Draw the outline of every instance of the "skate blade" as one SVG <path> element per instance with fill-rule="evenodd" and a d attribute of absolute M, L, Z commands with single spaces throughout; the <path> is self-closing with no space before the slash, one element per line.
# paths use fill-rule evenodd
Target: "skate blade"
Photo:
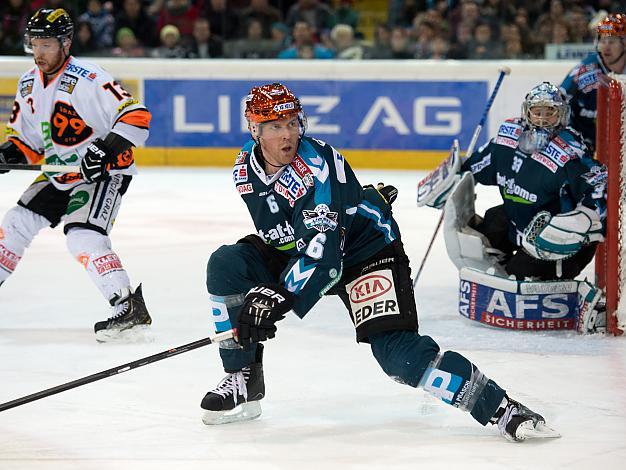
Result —
<path fill-rule="evenodd" d="M 231 410 L 225 411 L 205 411 L 202 420 L 205 425 L 218 425 L 251 420 L 260 416 L 262 411 L 259 400 L 250 402 L 243 403 Z"/>
<path fill-rule="evenodd" d="M 552 428 L 546 425 L 542 422 L 538 422 L 537 424 L 533 426 L 533 423 L 530 421 L 521 424 L 518 428 L 516 432 L 516 436 L 519 441 L 530 439 L 559 438 L 562 435 Z"/>
<path fill-rule="evenodd" d="M 149 325 L 137 325 L 131 328 L 123 330 L 111 329 L 101 330 L 96 333 L 96 341 L 100 343 L 112 342 L 123 343 L 146 343 L 153 342 L 154 338 Z"/>

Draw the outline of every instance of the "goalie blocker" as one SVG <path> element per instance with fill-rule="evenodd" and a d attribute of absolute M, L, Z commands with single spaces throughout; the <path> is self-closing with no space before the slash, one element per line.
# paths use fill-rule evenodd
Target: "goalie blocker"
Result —
<path fill-rule="evenodd" d="M 570 280 L 560 281 L 521 281 L 509 279 L 466 267 L 460 270 L 459 301 L 459 313 L 469 319 L 491 327 L 519 330 L 577 330 L 580 334 L 604 332 L 606 325 L 605 318 L 598 314 L 601 309 L 598 303 L 602 292 L 587 281 Z"/>

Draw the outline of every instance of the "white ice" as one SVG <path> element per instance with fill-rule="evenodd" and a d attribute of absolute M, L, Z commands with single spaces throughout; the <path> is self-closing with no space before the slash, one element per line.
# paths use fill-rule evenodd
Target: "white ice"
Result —
<path fill-rule="evenodd" d="M 325 297 L 305 319 L 289 318 L 280 323 L 277 338 L 267 344 L 265 362 L 267 392 L 260 420 L 211 428 L 201 423 L 200 400 L 223 376 L 216 346 L 209 346 L 0 413 L 0 470 L 9 469 L 249 469 L 564 469 L 626 469 L 626 341 L 622 338 L 582 337 L 569 333 L 534 333 L 493 330 L 468 322 L 457 313 L 457 275 L 439 236 L 416 289 L 421 333 L 435 337 L 443 348 L 461 351 L 516 398 L 541 414 L 563 435 L 562 439 L 511 444 L 499 436 L 494 426 L 481 427 L 469 415 L 433 399 L 424 392 L 392 382 L 379 368 L 366 345 L 356 345 L 350 320 L 337 299 Z M 154 319 L 153 342 L 133 344 L 97 344 L 92 324 L 109 316 L 107 306 L 80 266 L 67 254 L 61 229 L 41 231 L 14 274 L 0 289 L 0 402 L 4 402 L 211 335 L 204 271 L 209 254 L 217 247 L 254 231 L 244 206 L 233 189 L 229 169 L 143 169 L 128 191 L 111 238 L 135 285 L 142 281 L 146 301 Z M 439 215 L 434 209 L 415 207 L 417 172 L 357 171 L 362 182 L 388 181 L 400 189 L 394 208 L 414 270 L 418 268 Z M 9 209 L 35 174 L 26 171 L 0 176 L 0 214 Z M 499 201 L 496 192 L 480 190 L 477 205 L 479 212 Z"/>

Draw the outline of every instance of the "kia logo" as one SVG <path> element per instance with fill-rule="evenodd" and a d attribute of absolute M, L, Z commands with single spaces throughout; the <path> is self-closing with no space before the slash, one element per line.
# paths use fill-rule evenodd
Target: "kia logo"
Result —
<path fill-rule="evenodd" d="M 392 282 L 387 278 L 381 275 L 370 275 L 359 280 L 350 290 L 350 300 L 354 303 L 359 303 L 367 301 L 380 296 L 389 291 L 392 287 Z"/>

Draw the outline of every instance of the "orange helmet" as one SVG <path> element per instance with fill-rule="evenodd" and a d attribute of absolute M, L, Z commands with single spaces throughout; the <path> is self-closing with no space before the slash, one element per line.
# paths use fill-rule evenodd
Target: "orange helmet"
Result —
<path fill-rule="evenodd" d="M 622 14 L 610 14 L 604 19 L 596 26 L 597 33 L 599 37 L 615 36 L 618 37 L 626 37 L 626 15 Z"/>
<path fill-rule="evenodd" d="M 306 130 L 306 118 L 299 100 L 287 87 L 280 83 L 273 83 L 252 88 L 246 98 L 245 116 L 248 121 L 248 127 L 254 139 L 258 141 L 259 124 L 266 122 L 287 118 L 293 116 L 297 116 L 300 124 L 300 138 Z"/>

